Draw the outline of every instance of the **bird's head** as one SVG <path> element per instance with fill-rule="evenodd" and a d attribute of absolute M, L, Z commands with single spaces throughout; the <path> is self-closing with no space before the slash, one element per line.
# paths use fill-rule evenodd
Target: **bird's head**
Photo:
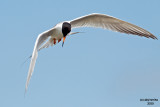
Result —
<path fill-rule="evenodd" d="M 63 47 L 64 42 L 67 35 L 70 33 L 71 29 L 71 24 L 67 22 L 64 22 L 62 25 L 63 40 L 62 47 Z"/>

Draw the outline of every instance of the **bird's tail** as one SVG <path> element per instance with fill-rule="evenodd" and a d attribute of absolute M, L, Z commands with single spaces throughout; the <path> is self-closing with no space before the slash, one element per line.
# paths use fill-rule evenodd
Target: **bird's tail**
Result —
<path fill-rule="evenodd" d="M 20 65 L 22 66 L 33 56 L 31 55 Z"/>
<path fill-rule="evenodd" d="M 73 35 L 79 33 L 85 33 L 83 32 L 71 32 L 67 35 Z"/>

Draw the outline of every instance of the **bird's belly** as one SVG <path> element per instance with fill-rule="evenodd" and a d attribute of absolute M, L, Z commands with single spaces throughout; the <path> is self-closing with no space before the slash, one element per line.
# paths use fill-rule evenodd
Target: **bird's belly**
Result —
<path fill-rule="evenodd" d="M 51 35 L 53 39 L 54 38 L 57 40 L 61 39 L 62 37 L 63 39 L 63 34 L 62 33 L 58 28 L 55 33 Z"/>

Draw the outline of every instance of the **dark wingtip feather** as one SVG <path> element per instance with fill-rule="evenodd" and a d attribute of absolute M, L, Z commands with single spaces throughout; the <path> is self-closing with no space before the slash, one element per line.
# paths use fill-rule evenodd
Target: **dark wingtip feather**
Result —
<path fill-rule="evenodd" d="M 158 38 L 152 34 L 148 37 L 153 39 L 155 40 L 158 40 Z"/>

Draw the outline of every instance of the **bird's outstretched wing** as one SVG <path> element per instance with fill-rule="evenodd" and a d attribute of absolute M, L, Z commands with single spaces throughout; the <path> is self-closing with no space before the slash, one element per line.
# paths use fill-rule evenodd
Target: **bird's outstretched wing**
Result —
<path fill-rule="evenodd" d="M 55 41 L 54 43 L 54 38 L 51 37 L 49 40 L 40 47 L 39 47 L 38 51 L 42 50 L 44 48 L 49 48 L 47 47 L 55 45 L 61 41 L 61 39 L 59 40 L 55 40 Z M 84 33 L 82 32 L 71 32 L 66 36 L 73 35 L 79 33 Z"/>
<path fill-rule="evenodd" d="M 28 85 L 33 72 L 35 65 L 38 54 L 38 50 L 42 44 L 46 41 L 49 36 L 54 33 L 55 29 L 53 28 L 40 34 L 39 35 L 36 40 L 32 55 L 29 69 L 27 79 L 25 89 L 25 93 L 27 91 Z"/>
<path fill-rule="evenodd" d="M 94 13 L 95 14 L 92 14 L 85 16 L 77 18 L 71 21 L 70 22 L 70 23 L 72 27 L 72 28 L 85 27 L 94 27 L 107 29 L 118 32 L 130 34 L 136 35 L 143 36 L 148 38 L 157 39 L 154 35 L 144 29 L 132 24 L 121 20 L 107 15 Z"/>

